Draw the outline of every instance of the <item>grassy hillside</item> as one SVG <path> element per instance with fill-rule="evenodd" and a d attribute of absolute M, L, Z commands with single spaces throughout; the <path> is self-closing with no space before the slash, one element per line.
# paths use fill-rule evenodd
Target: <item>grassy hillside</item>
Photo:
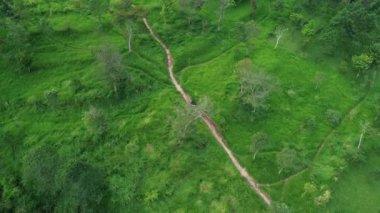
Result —
<path fill-rule="evenodd" d="M 0 212 L 284 212 L 377 212 L 379 192 L 379 104 L 380 80 L 377 73 L 379 61 L 377 26 L 366 30 L 362 9 L 378 22 L 380 2 L 367 3 L 361 0 L 338 4 L 331 0 L 319 5 L 314 1 L 258 1 L 254 8 L 249 1 L 238 1 L 226 8 L 224 17 L 219 24 L 221 1 L 207 1 L 189 15 L 176 0 L 171 8 L 162 6 L 171 1 L 135 1 L 124 10 L 116 0 L 99 8 L 104 1 L 63 0 L 59 1 L 27 0 L 13 0 L 8 4 L 0 2 L 0 47 L 1 52 L 0 71 Z M 273 200 L 273 206 L 267 206 L 239 174 L 224 151 L 216 142 L 209 130 L 199 119 L 193 122 L 184 138 L 179 138 L 175 124 L 186 105 L 170 81 L 164 52 L 142 23 L 142 17 L 147 17 L 155 31 L 171 50 L 175 60 L 174 71 L 178 80 L 197 105 L 207 96 L 212 102 L 211 116 L 216 122 L 228 145 L 239 161 Z M 263 72 L 273 80 L 274 88 L 266 100 L 267 108 L 255 112 L 241 101 L 241 73 L 237 64 L 243 60 L 250 60 L 254 65 L 251 73 Z M 120 55 L 123 79 L 116 83 L 122 84 L 118 93 L 102 71 L 104 63 L 99 58 L 99 51 L 105 47 L 111 47 Z M 258 133 L 267 134 L 267 144 L 255 154 L 253 136 Z M 373 59 L 365 65 L 353 59 L 364 54 Z M 347 14 L 353 21 L 344 25 L 335 14 Z M 283 28 L 283 34 L 276 49 L 276 29 Z M 132 50 L 128 48 L 129 29 L 133 29 Z M 121 24 L 115 21 L 118 15 L 129 18 Z M 351 24 L 352 32 L 346 35 L 344 26 Z M 137 8 L 142 9 L 131 16 L 123 11 L 133 11 Z M 281 158 L 287 150 L 293 150 L 292 155 Z M 125 24 L 128 34 L 122 31 Z"/>

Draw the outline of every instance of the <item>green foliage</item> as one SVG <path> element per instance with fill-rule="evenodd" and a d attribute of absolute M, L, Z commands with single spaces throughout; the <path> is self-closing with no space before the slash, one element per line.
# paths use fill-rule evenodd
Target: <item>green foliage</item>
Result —
<path fill-rule="evenodd" d="M 304 161 L 300 155 L 296 150 L 286 147 L 279 152 L 276 157 L 277 164 L 279 169 L 279 173 L 281 173 L 283 171 L 287 173 L 297 171 L 301 169 L 305 166 L 305 162 Z"/>
<path fill-rule="evenodd" d="M 273 213 L 290 213 L 291 211 L 291 209 L 284 203 L 279 202 L 275 202 L 275 204 L 274 202 L 270 212 Z"/>
<path fill-rule="evenodd" d="M 329 123 L 334 127 L 338 126 L 341 121 L 341 117 L 342 117 L 341 113 L 337 111 L 332 109 L 328 109 L 325 113 L 326 118 Z"/>
<path fill-rule="evenodd" d="M 96 53 L 96 57 L 99 64 L 101 73 L 103 76 L 104 81 L 108 84 L 109 88 L 113 91 L 113 94 L 121 98 L 124 94 L 127 80 L 126 76 L 125 69 L 122 62 L 122 57 L 118 50 L 113 47 L 109 45 L 104 45 L 98 49 Z"/>
<path fill-rule="evenodd" d="M 240 87 L 240 98 L 243 104 L 249 106 L 252 110 L 253 113 L 260 110 L 264 110 L 268 109 L 267 100 L 269 96 L 274 88 L 275 84 L 273 79 L 267 74 L 260 70 L 254 70 L 254 66 L 249 59 L 243 59 L 237 63 L 236 68 L 239 73 Z"/>
<path fill-rule="evenodd" d="M 167 21 L 173 17 L 175 12 L 174 9 L 174 1 L 172 0 L 160 0 L 161 9 L 160 14 L 163 18 L 164 22 L 167 23 Z"/>
<path fill-rule="evenodd" d="M 30 40 L 30 35 L 26 28 L 20 24 L 19 24 L 14 21 L 10 20 L 6 23 L 6 29 L 7 35 L 6 33 L 4 44 L 5 44 L 2 48 L 6 53 L 5 57 L 10 65 L 15 67 L 16 71 L 21 72 L 31 72 L 32 68 L 32 54 Z"/>
<path fill-rule="evenodd" d="M 374 60 L 373 57 L 363 53 L 364 54 L 358 55 L 356 55 L 352 56 L 352 62 L 353 66 L 358 73 L 363 72 L 369 69 Z"/>
<path fill-rule="evenodd" d="M 89 131 L 91 133 L 95 135 L 96 136 L 102 136 L 107 132 L 108 128 L 107 122 L 105 114 L 101 111 L 95 108 L 96 107 L 91 107 L 88 111 L 84 113 L 83 120 L 85 125 Z"/>
<path fill-rule="evenodd" d="M 294 25 L 297 29 L 302 29 L 303 27 L 306 23 L 306 21 L 303 15 L 298 13 L 292 13 L 289 17 L 290 20 Z"/>
<path fill-rule="evenodd" d="M 262 132 L 258 132 L 252 136 L 252 140 L 251 151 L 253 154 L 255 160 L 255 158 L 256 154 L 262 150 L 263 149 L 264 149 L 268 142 L 268 135 Z"/>
<path fill-rule="evenodd" d="M 54 198 L 58 192 L 58 188 L 57 184 L 56 175 L 60 165 L 60 160 L 55 147 L 51 145 L 42 145 L 44 146 L 37 147 L 33 149 L 24 157 L 22 171 L 22 181 L 26 188 L 34 192 L 44 204 L 44 208 L 48 210 L 52 208 L 54 204 Z"/>
<path fill-rule="evenodd" d="M 61 185 L 62 194 L 58 202 L 58 204 L 55 210 L 57 212 L 73 212 L 77 211 L 82 212 L 101 212 L 104 207 L 104 200 L 108 193 L 108 189 L 105 178 L 103 172 L 96 168 L 83 162 L 79 161 L 73 163 L 66 168 L 62 173 L 61 179 L 62 187 Z"/>

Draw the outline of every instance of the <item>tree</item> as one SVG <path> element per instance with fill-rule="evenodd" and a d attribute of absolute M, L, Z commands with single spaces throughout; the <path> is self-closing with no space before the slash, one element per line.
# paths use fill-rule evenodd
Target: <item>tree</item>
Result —
<path fill-rule="evenodd" d="M 332 109 L 328 109 L 325 114 L 326 118 L 333 127 L 334 127 L 338 126 L 341 120 L 341 116 L 342 117 L 340 112 Z"/>
<path fill-rule="evenodd" d="M 109 8 L 110 0 L 89 0 L 88 3 L 88 9 L 90 13 L 96 16 L 97 16 L 99 23 L 102 23 L 103 12 L 104 14 Z"/>
<path fill-rule="evenodd" d="M 174 14 L 174 0 L 160 0 L 161 9 L 160 14 L 163 18 L 165 24 L 167 23 L 168 19 L 170 19 Z"/>
<path fill-rule="evenodd" d="M 30 35 L 26 28 L 12 20 L 9 20 L 6 24 L 6 34 L 4 44 L 1 48 L 6 52 L 5 56 L 7 60 L 11 65 L 15 66 L 16 70 L 20 72 L 31 72 L 32 62 L 32 55 L 30 39 Z"/>
<path fill-rule="evenodd" d="M 57 205 L 54 212 L 62 213 L 65 212 L 102 212 L 103 207 L 105 206 L 104 203 L 106 197 L 108 193 L 108 187 L 106 183 L 105 177 L 102 171 L 84 162 L 79 161 L 75 161 L 66 167 L 64 167 L 60 174 L 59 180 L 60 180 L 61 195 Z"/>
<path fill-rule="evenodd" d="M 363 139 L 367 132 L 370 127 L 370 123 L 367 121 L 363 122 L 360 125 L 362 129 L 359 140 L 358 144 L 357 149 L 360 149 L 361 145 L 362 145 Z"/>
<path fill-rule="evenodd" d="M 369 69 L 374 60 L 373 57 L 364 53 L 360 55 L 358 55 L 352 56 L 352 62 L 353 66 L 357 72 L 357 77 L 359 77 L 360 73 L 361 73 Z"/>
<path fill-rule="evenodd" d="M 287 30 L 287 28 L 283 28 L 282 26 L 278 26 L 276 29 L 275 33 L 276 39 L 275 49 L 277 48 L 280 40 L 283 36 L 284 32 L 288 31 Z"/>
<path fill-rule="evenodd" d="M 276 159 L 279 170 L 279 174 L 283 173 L 282 172 L 282 171 L 289 172 L 296 171 L 300 169 L 304 166 L 304 163 L 300 157 L 297 151 L 293 149 L 287 147 L 283 149 L 282 148 L 281 152 L 277 153 Z"/>
<path fill-rule="evenodd" d="M 240 87 L 240 98 L 243 104 L 247 105 L 251 108 L 254 113 L 259 110 L 264 110 L 268 108 L 267 103 L 266 103 L 269 96 L 274 88 L 275 84 L 271 76 L 260 70 L 253 72 L 253 65 L 250 59 L 243 59 L 237 63 L 236 68 L 239 73 Z"/>
<path fill-rule="evenodd" d="M 56 148 L 51 145 L 44 145 L 31 149 L 23 159 L 22 174 L 22 181 L 25 187 L 33 192 L 39 199 L 39 200 L 44 202 L 45 207 L 48 212 L 53 207 L 54 203 L 52 202 L 58 193 L 58 189 L 56 179 L 56 174 L 60 164 L 60 160 Z"/>
<path fill-rule="evenodd" d="M 325 75 L 322 73 L 318 72 L 317 74 L 316 72 L 315 78 L 314 76 L 313 82 L 315 86 L 315 89 L 318 89 L 323 81 L 325 80 Z"/>
<path fill-rule="evenodd" d="M 182 12 L 186 15 L 189 26 L 191 26 L 192 22 L 192 21 L 202 8 L 203 6 L 207 1 L 208 0 L 179 0 L 179 5 Z"/>
<path fill-rule="evenodd" d="M 85 112 L 84 117 L 83 115 L 83 120 L 86 127 L 91 133 L 97 136 L 101 136 L 105 134 L 106 133 L 108 128 L 105 114 L 101 111 L 95 108 L 96 107 L 91 107 L 89 111 Z"/>
<path fill-rule="evenodd" d="M 272 210 L 269 212 L 276 213 L 288 213 L 292 212 L 290 208 L 284 203 L 278 202 L 274 202 L 270 210 Z"/>
<path fill-rule="evenodd" d="M 139 7 L 135 5 L 132 4 L 131 0 L 122 0 L 116 4 L 115 5 L 114 9 L 115 13 L 114 22 L 119 26 L 122 33 L 125 39 L 129 40 L 128 41 L 129 52 L 132 52 L 132 46 L 133 28 L 134 24 L 142 17 L 145 16 L 145 11 Z"/>
<path fill-rule="evenodd" d="M 321 206 L 326 205 L 331 199 L 331 191 L 329 190 L 327 190 L 323 192 L 324 193 L 319 196 L 314 199 L 316 200 L 314 200 L 316 205 Z"/>
<path fill-rule="evenodd" d="M 180 141 L 184 140 L 188 135 L 193 133 L 194 131 L 194 127 L 195 121 L 196 121 L 206 114 L 209 115 L 212 113 L 212 104 L 209 98 L 207 97 L 202 97 L 198 105 L 179 107 L 176 108 L 176 115 L 172 123 L 172 129 L 175 136 Z"/>
<path fill-rule="evenodd" d="M 218 31 L 222 30 L 221 29 L 221 26 L 224 19 L 225 13 L 228 8 L 232 6 L 235 6 L 235 1 L 233 0 L 219 0 L 219 7 L 217 12 L 218 14 Z"/>
<path fill-rule="evenodd" d="M 122 57 L 118 50 L 110 45 L 103 45 L 97 50 L 96 57 L 98 62 L 100 66 L 100 70 L 102 74 L 104 79 L 109 86 L 112 90 L 115 95 L 119 96 L 119 97 L 123 95 L 126 84 L 126 75 L 124 71 L 124 67 L 122 63 Z"/>
<path fill-rule="evenodd" d="M 252 136 L 252 141 L 251 150 L 253 154 L 253 159 L 255 159 L 257 153 L 261 151 L 261 150 L 265 148 L 265 147 L 268 143 L 268 136 L 267 134 L 262 132 L 258 132 Z"/>

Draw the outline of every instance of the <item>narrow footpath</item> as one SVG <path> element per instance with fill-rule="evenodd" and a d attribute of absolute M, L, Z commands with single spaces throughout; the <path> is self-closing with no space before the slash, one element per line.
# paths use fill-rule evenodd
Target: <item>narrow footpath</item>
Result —
<path fill-rule="evenodd" d="M 263 200 L 270 207 L 272 202 L 270 197 L 264 192 L 260 188 L 258 184 L 253 177 L 249 175 L 245 168 L 241 166 L 241 165 L 230 149 L 229 149 L 224 140 L 222 134 L 218 131 L 217 126 L 213 120 L 206 114 L 202 114 L 202 119 L 213 135 L 217 141 L 222 147 L 236 168 L 239 172 L 241 176 L 245 178 L 250 186 Z M 171 80 L 176 89 L 180 94 L 188 106 L 191 107 L 192 101 L 190 96 L 184 91 L 182 87 L 177 81 L 174 75 L 173 68 L 174 64 L 174 60 L 170 50 L 162 40 L 156 35 L 151 27 L 148 22 L 146 18 L 143 18 L 143 21 L 146 27 L 149 31 L 151 35 L 161 46 L 164 50 L 166 54 L 167 58 L 167 64 L 170 77 Z"/>

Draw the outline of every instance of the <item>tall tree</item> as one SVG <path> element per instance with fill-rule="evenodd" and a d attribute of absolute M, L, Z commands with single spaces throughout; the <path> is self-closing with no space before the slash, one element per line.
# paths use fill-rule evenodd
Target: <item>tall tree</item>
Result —
<path fill-rule="evenodd" d="M 176 108 L 176 115 L 172 123 L 172 131 L 175 135 L 174 136 L 180 141 L 185 140 L 188 135 L 193 133 L 194 131 L 194 127 L 195 121 L 196 121 L 206 114 L 208 115 L 212 114 L 213 110 L 212 109 L 212 104 L 209 98 L 207 97 L 202 97 L 200 100 L 198 105 L 179 107 Z"/>
<path fill-rule="evenodd" d="M 233 0 L 219 0 L 219 7 L 217 11 L 218 15 L 218 31 L 222 30 L 221 29 L 221 26 L 224 19 L 226 10 L 230 7 L 233 6 L 235 6 L 235 1 Z"/>
<path fill-rule="evenodd" d="M 253 155 L 253 159 L 255 159 L 258 152 L 259 152 L 266 147 L 265 146 L 268 144 L 268 136 L 267 134 L 262 132 L 258 132 L 252 136 L 252 141 L 251 148 Z"/>
<path fill-rule="evenodd" d="M 201 10 L 203 6 L 207 1 L 208 0 L 179 0 L 179 5 L 182 12 L 186 15 L 187 19 L 188 25 L 191 26 L 194 18 L 198 15 L 199 15 L 199 11 Z"/>
<path fill-rule="evenodd" d="M 32 64 L 32 52 L 31 48 L 30 35 L 27 29 L 23 26 L 15 21 L 10 19 L 6 24 L 5 29 L 6 27 L 6 33 L 4 41 L 4 45 L 0 47 L 5 53 L 5 57 L 10 64 L 15 67 L 16 70 L 20 72 L 31 72 Z"/>
<path fill-rule="evenodd" d="M 85 112 L 84 117 L 83 115 L 83 120 L 85 124 L 85 125 L 90 132 L 95 135 L 100 136 L 104 135 L 108 129 L 107 122 L 105 114 L 101 111 L 95 108 L 96 107 L 91 107 L 89 111 Z"/>
<path fill-rule="evenodd" d="M 114 94 L 118 96 L 122 96 L 124 92 L 126 85 L 126 80 L 127 80 L 126 76 L 125 69 L 122 63 L 122 57 L 118 50 L 110 45 L 103 45 L 97 50 L 96 57 L 98 62 L 100 66 L 100 70 L 102 74 L 104 79 L 109 86 L 112 90 Z"/>
<path fill-rule="evenodd" d="M 108 193 L 108 187 L 106 183 L 105 177 L 102 171 L 92 166 L 87 163 L 79 161 L 72 162 L 68 167 L 64 167 L 60 174 L 59 178 L 61 186 L 61 195 L 57 205 L 54 211 L 59 213 L 68 212 L 81 212 L 85 213 L 96 212 L 101 212 L 105 205 L 104 201 Z"/>
<path fill-rule="evenodd" d="M 172 18 L 174 14 L 174 0 L 160 0 L 161 9 L 160 14 L 161 15 L 163 19 L 165 24 L 167 23 L 168 19 Z"/>
<path fill-rule="evenodd" d="M 281 171 L 289 172 L 296 171 L 300 169 L 304 166 L 304 162 L 297 151 L 293 149 L 287 147 L 283 149 L 277 154 L 276 158 L 279 170 L 279 174 L 283 172 Z"/>
<path fill-rule="evenodd" d="M 32 149 L 24 158 L 23 162 L 22 173 L 22 180 L 26 188 L 30 189 L 44 204 L 45 211 L 51 211 L 51 209 L 54 205 L 54 199 L 58 193 L 58 189 L 56 179 L 56 174 L 60 164 L 60 160 L 56 148 L 51 145 L 44 145 Z"/>
<path fill-rule="evenodd" d="M 145 11 L 141 8 L 137 6 L 132 4 L 131 0 L 122 0 L 115 4 L 114 11 L 115 13 L 114 18 L 114 22 L 119 26 L 122 33 L 125 38 L 128 42 L 129 52 L 133 51 L 132 50 L 132 46 L 133 28 L 134 24 L 138 22 L 138 21 L 141 17 L 145 16 Z"/>
<path fill-rule="evenodd" d="M 89 12 L 97 17 L 100 24 L 102 23 L 103 14 L 107 11 L 108 11 L 110 3 L 110 0 L 89 0 L 88 3 L 88 8 Z M 50 1 L 52 0 L 47 0 Z"/>
<path fill-rule="evenodd" d="M 275 33 L 276 39 L 275 49 L 277 48 L 280 40 L 283 36 L 283 35 L 287 30 L 288 29 L 281 26 L 278 26 L 276 29 Z"/>
<path fill-rule="evenodd" d="M 237 63 L 236 67 L 239 74 L 240 86 L 240 98 L 243 104 L 249 106 L 253 112 L 260 110 L 264 110 L 268 108 L 267 101 L 268 98 L 275 86 L 275 83 L 272 77 L 260 70 L 254 70 L 254 66 L 250 59 L 243 59 Z"/>

